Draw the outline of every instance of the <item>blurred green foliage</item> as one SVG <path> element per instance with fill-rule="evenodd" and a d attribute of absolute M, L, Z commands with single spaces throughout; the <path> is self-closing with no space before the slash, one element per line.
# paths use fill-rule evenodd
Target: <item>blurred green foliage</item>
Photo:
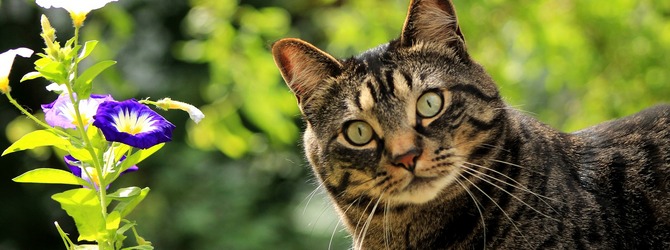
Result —
<path fill-rule="evenodd" d="M 120 63 L 98 80 L 105 82 L 95 92 L 111 92 L 117 99 L 167 96 L 199 105 L 207 116 L 197 127 L 176 111 L 163 114 L 178 126 L 174 138 L 160 153 L 140 166 L 141 171 L 121 178 L 134 185 L 151 187 L 152 192 L 133 215 L 140 225 L 140 231 L 160 249 L 324 249 L 332 243 L 333 249 L 347 249 L 349 240 L 301 155 L 299 133 L 302 124 L 294 99 L 275 68 L 269 49 L 272 42 L 283 37 L 299 37 L 343 59 L 394 38 L 399 34 L 409 1 L 286 0 L 282 1 L 241 0 L 123 0 L 91 14 L 82 31 L 84 38 L 102 40 L 94 54 L 95 60 L 114 59 Z M 601 1 L 556 0 L 476 1 L 455 0 L 460 23 L 472 56 L 485 67 L 498 83 L 503 95 L 510 104 L 563 131 L 573 131 L 607 120 L 633 113 L 653 104 L 669 100 L 670 88 L 670 2 L 663 0 L 623 0 Z M 48 196 L 59 191 L 57 186 L 24 185 L 10 182 L 18 174 L 37 167 L 62 167 L 57 153 L 44 150 L 13 154 L 0 159 L 0 187 L 3 191 L 0 210 L 0 249 L 52 249 L 61 247 L 61 243 L 52 223 L 57 219 L 66 231 L 73 231 L 72 223 Z M 0 0 L 0 51 L 21 46 L 39 50 L 39 10 L 31 0 Z M 30 60 L 18 60 L 12 72 L 13 92 L 19 101 L 33 110 L 54 99 L 41 89 L 47 83 L 37 81 L 18 84 L 18 79 L 32 67 Z M 3 149 L 32 126 L 4 101 L 0 101 L 0 125 L 6 135 L 0 142 Z M 60 33 L 72 31 L 64 11 L 50 10 L 45 12 Z"/>

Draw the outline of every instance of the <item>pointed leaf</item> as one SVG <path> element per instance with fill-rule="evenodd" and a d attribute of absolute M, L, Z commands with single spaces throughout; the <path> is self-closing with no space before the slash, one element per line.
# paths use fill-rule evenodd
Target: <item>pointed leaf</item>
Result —
<path fill-rule="evenodd" d="M 29 80 L 35 79 L 43 76 L 42 75 L 42 74 L 36 71 L 32 71 L 34 72 L 30 72 L 24 75 L 20 81 L 21 82 L 23 82 Z"/>
<path fill-rule="evenodd" d="M 118 229 L 120 225 L 121 219 L 120 214 L 118 211 L 114 211 L 107 215 L 106 229 L 112 231 L 112 233 Z"/>
<path fill-rule="evenodd" d="M 125 201 L 120 201 L 116 206 L 113 211 L 119 211 L 122 217 L 124 217 L 128 215 L 146 196 L 150 190 L 147 186 L 146 188 L 142 189 L 138 195 L 134 196 L 129 200 Z"/>
<path fill-rule="evenodd" d="M 101 210 L 101 205 L 95 190 L 84 188 L 79 188 L 52 195 L 52 199 L 60 203 L 62 208 L 74 219 L 79 235 L 80 233 L 78 240 L 95 241 L 102 238 L 107 233 L 106 226 L 106 222 L 103 217 Z"/>
<path fill-rule="evenodd" d="M 40 168 L 31 170 L 11 180 L 16 182 L 23 183 L 32 183 L 55 184 L 65 184 L 74 185 L 89 186 L 90 184 L 81 178 L 76 176 L 70 172 L 64 170 L 48 168 Z"/>
<path fill-rule="evenodd" d="M 163 147 L 165 143 L 161 143 L 146 149 L 142 150 L 138 150 L 138 151 L 132 154 L 121 162 L 121 164 L 119 168 L 121 173 L 134 165 L 135 165 L 148 157 Z"/>
<path fill-rule="evenodd" d="M 85 42 L 83 47 L 82 52 L 77 59 L 77 62 L 79 62 L 89 56 L 98 43 L 98 41 L 94 40 L 93 40 Z"/>
<path fill-rule="evenodd" d="M 44 78 L 50 81 L 58 83 L 64 83 L 68 81 L 66 77 L 67 71 L 63 63 L 57 62 L 45 57 L 35 61 L 36 69 Z"/>
<path fill-rule="evenodd" d="M 121 188 L 114 192 L 115 193 L 108 194 L 108 198 L 120 201 L 128 201 L 137 196 L 141 194 L 142 190 L 138 187 L 128 187 L 124 188 Z"/>
<path fill-rule="evenodd" d="M 91 91 L 91 84 L 94 78 L 98 76 L 102 72 L 109 67 L 117 63 L 115 62 L 117 61 L 108 60 L 102 61 L 95 64 L 83 72 L 77 79 L 74 86 L 74 92 L 83 99 L 89 98 Z"/>
<path fill-rule="evenodd" d="M 15 142 L 2 153 L 2 156 L 11 153 L 43 146 L 54 146 L 61 149 L 66 149 L 66 146 L 71 144 L 67 139 L 63 138 L 48 130 L 36 130 L 25 135 L 21 138 Z"/>

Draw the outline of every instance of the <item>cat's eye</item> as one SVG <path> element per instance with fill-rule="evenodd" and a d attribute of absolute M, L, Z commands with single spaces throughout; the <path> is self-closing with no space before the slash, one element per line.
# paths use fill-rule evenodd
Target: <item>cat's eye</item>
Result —
<path fill-rule="evenodd" d="M 441 111 L 443 104 L 443 98 L 440 94 L 430 91 L 432 92 L 427 92 L 420 96 L 418 100 L 416 105 L 417 113 L 423 118 L 431 118 L 437 115 Z"/>
<path fill-rule="evenodd" d="M 374 133 L 372 127 L 367 123 L 363 121 L 354 121 L 347 124 L 345 128 L 344 135 L 347 141 L 353 145 L 358 146 L 362 146 L 368 144 L 372 140 Z"/>

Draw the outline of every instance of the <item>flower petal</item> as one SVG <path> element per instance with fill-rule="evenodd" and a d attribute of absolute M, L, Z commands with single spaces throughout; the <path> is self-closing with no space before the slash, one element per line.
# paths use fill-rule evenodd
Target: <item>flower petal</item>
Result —
<path fill-rule="evenodd" d="M 41 106 L 45 114 L 45 119 L 48 124 L 54 127 L 71 128 L 76 128 L 76 114 L 72 103 L 69 97 L 68 93 L 62 93 L 54 102 L 47 104 Z M 96 113 L 99 105 L 104 102 L 113 100 L 111 95 L 99 95 L 93 94 L 87 99 L 80 100 L 79 105 L 79 110 L 83 120 L 84 126 L 88 126 Z"/>
<path fill-rule="evenodd" d="M 86 165 L 70 155 L 64 156 L 64 161 L 67 166 L 74 175 L 79 177 L 90 183 L 95 184 L 96 188 L 100 185 L 95 180 L 91 182 L 91 178 L 87 175 L 83 173 L 85 173 L 81 168 L 87 168 L 88 174 L 90 174 L 97 178 L 97 174 L 96 170 L 92 167 Z M 139 170 L 139 169 L 135 164 L 129 168 L 121 173 L 120 176 L 126 173 L 133 172 Z M 122 156 L 119 161 L 116 165 L 118 165 L 127 157 Z M 106 187 L 109 188 L 109 186 Z"/>
<path fill-rule="evenodd" d="M 100 104 L 97 111 L 96 115 L 93 116 L 94 120 L 93 125 L 101 129 L 102 133 L 108 141 L 114 141 L 123 143 L 137 148 L 146 149 L 160 143 L 171 141 L 172 132 L 175 126 L 151 109 L 133 99 L 122 101 L 123 102 L 109 101 Z"/>
<path fill-rule="evenodd" d="M 52 7 L 55 8 L 61 8 L 65 9 L 69 12 L 80 13 L 87 13 L 93 10 L 98 9 L 104 7 L 108 3 L 117 1 L 119 0 L 36 0 L 37 5 L 47 9 Z"/>
<path fill-rule="evenodd" d="M 190 119 L 192 119 L 196 124 L 200 122 L 205 116 L 203 112 L 199 109 L 192 105 L 184 102 L 172 100 L 171 98 L 164 98 L 156 102 L 156 106 L 166 110 L 171 109 L 179 109 L 185 111 L 189 114 Z"/>
<path fill-rule="evenodd" d="M 12 49 L 7 51 L 0 54 L 0 90 L 4 93 L 9 92 L 10 88 L 9 87 L 9 81 L 8 77 L 14 60 L 17 55 L 28 58 L 33 54 L 33 50 L 27 48 L 23 48 Z"/>

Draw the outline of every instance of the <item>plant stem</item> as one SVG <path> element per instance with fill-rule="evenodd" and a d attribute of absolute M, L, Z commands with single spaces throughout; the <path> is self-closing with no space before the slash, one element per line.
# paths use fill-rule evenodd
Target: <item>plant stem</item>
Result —
<path fill-rule="evenodd" d="M 62 131 L 57 129 L 53 129 L 52 127 L 38 119 L 24 108 L 13 98 L 9 92 L 6 92 L 5 95 L 8 99 L 10 103 L 14 105 L 19 111 L 25 115 L 30 119 L 39 125 L 52 132 L 60 136 L 66 137 L 69 139 L 73 139 L 73 137 L 66 133 Z"/>
<path fill-rule="evenodd" d="M 80 98 L 76 97 L 74 92 L 73 94 L 73 88 L 76 82 L 77 77 L 78 63 L 76 57 L 74 57 L 72 63 L 71 71 L 68 75 L 69 83 L 66 85 L 68 89 L 69 97 L 74 106 L 77 129 L 80 133 L 81 137 L 83 138 L 85 147 L 93 159 L 93 164 L 97 172 L 98 184 L 97 192 L 98 194 L 101 206 L 101 213 L 105 224 L 107 220 L 106 191 L 107 183 L 104 183 L 104 161 L 101 161 L 99 156 L 96 152 L 86 132 L 86 128 L 83 121 L 79 107 L 80 102 Z M 107 236 L 107 239 L 98 239 L 98 246 L 100 250 L 113 249 L 113 241 L 108 240 L 115 237 Z M 74 48 L 77 48 L 79 36 L 79 27 L 75 27 L 74 34 Z"/>

